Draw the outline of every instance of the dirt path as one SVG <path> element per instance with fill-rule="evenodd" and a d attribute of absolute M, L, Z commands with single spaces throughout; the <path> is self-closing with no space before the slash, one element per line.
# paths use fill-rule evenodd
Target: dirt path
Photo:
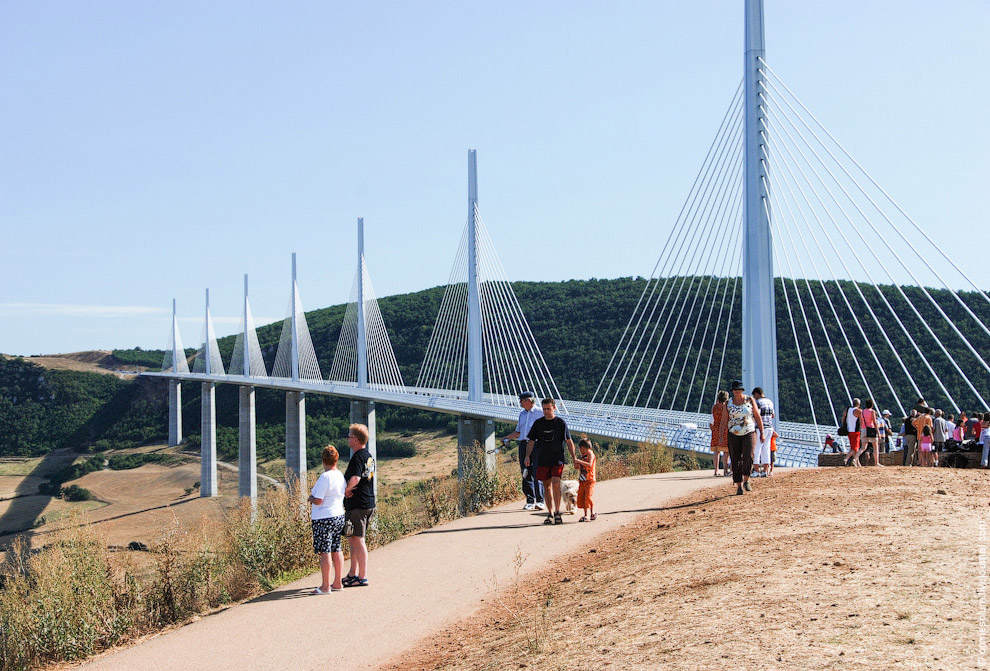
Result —
<path fill-rule="evenodd" d="M 577 517 L 565 515 L 565 526 L 542 526 L 542 516 L 522 511 L 517 503 L 435 528 L 373 551 L 369 559 L 371 585 L 324 596 L 307 595 L 319 579 L 313 575 L 263 596 L 132 647 L 94 660 L 81 668 L 96 670 L 126 670 L 154 668 L 167 659 L 170 670 L 199 669 L 246 671 L 252 669 L 292 668 L 297 670 L 335 668 L 352 670 L 376 668 L 437 631 L 467 618 L 492 599 L 495 585 L 509 585 L 519 574 L 534 575 L 588 543 L 663 507 L 667 502 L 718 483 L 726 490 L 725 479 L 715 479 L 707 472 L 690 472 L 638 477 L 599 483 L 596 494 L 602 512 L 595 523 L 577 524 Z M 557 565 L 548 574 L 551 583 L 560 580 Z M 363 632 L 360 636 L 346 633 L 348 622 Z"/>

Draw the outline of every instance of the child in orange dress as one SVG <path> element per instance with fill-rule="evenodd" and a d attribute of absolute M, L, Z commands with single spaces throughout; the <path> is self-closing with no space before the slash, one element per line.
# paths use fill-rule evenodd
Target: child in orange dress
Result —
<path fill-rule="evenodd" d="M 597 515 L 594 511 L 592 496 L 596 479 L 596 457 L 592 450 L 592 443 L 587 439 L 579 440 L 580 458 L 574 460 L 580 471 L 577 498 L 577 507 L 584 509 L 584 515 L 577 521 L 584 522 L 597 519 Z"/>
<path fill-rule="evenodd" d="M 767 474 L 768 476 L 772 476 L 774 467 L 775 459 L 775 454 L 777 450 L 777 432 L 776 431 L 771 435 L 770 456 L 770 462 Z"/>

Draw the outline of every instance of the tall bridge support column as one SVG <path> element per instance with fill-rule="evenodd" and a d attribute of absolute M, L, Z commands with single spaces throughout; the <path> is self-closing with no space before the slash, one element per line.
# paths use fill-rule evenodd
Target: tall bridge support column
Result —
<path fill-rule="evenodd" d="M 219 495 L 219 486 L 217 473 L 216 452 L 216 419 L 215 396 L 215 383 L 205 381 L 202 385 L 201 416 L 201 464 L 200 497 L 214 497 Z"/>
<path fill-rule="evenodd" d="M 461 482 L 467 477 L 472 469 L 482 465 L 488 473 L 495 469 L 495 432 L 494 421 L 489 419 L 468 417 L 460 417 L 458 421 L 458 478 Z M 480 465 L 475 461 L 481 459 Z M 483 449 L 483 453 L 478 452 Z"/>
<path fill-rule="evenodd" d="M 257 498 L 256 420 L 255 405 L 255 388 L 250 386 L 239 386 L 239 451 L 238 456 L 239 478 L 238 494 L 242 497 L 250 497 L 253 505 Z"/>
<path fill-rule="evenodd" d="M 748 390 L 759 385 L 776 405 L 778 417 L 784 405 L 778 395 L 778 369 L 772 243 L 769 217 L 772 213 L 766 189 L 763 156 L 765 152 L 761 131 L 765 128 L 764 113 L 760 96 L 763 75 L 760 60 L 765 55 L 763 12 L 763 0 L 745 0 L 744 114 L 744 186 L 745 204 L 742 285 L 742 381 Z"/>
<path fill-rule="evenodd" d="M 286 396 L 286 472 L 287 478 L 296 480 L 298 485 L 298 498 L 304 503 L 308 498 L 306 467 L 306 433 L 305 396 L 304 392 L 287 391 Z"/>
<path fill-rule="evenodd" d="M 169 380 L 169 409 L 168 442 L 168 446 L 178 446 L 182 441 L 182 412 L 181 389 L 181 381 L 177 380 Z"/>
<path fill-rule="evenodd" d="M 365 424 L 368 428 L 369 436 L 367 447 L 377 466 L 376 431 L 376 416 L 375 403 L 372 401 L 365 401 L 355 400 L 350 402 L 350 419 L 351 423 Z M 378 479 L 376 476 L 373 481 L 375 493 L 377 496 L 378 488 Z"/>

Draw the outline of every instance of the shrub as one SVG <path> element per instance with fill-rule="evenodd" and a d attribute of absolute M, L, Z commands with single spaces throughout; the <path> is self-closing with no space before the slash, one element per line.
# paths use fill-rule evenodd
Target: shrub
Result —
<path fill-rule="evenodd" d="M 74 484 L 62 489 L 61 494 L 64 499 L 68 501 L 82 501 L 91 500 L 94 498 L 92 494 L 89 490 Z"/>
<path fill-rule="evenodd" d="M 433 526 L 454 519 L 458 516 L 458 490 L 456 480 L 456 475 L 452 476 L 432 478 L 422 484 L 421 499 L 426 514 L 428 526 Z"/>
<path fill-rule="evenodd" d="M 63 468 L 53 473 L 48 476 L 48 482 L 40 484 L 38 490 L 40 494 L 55 497 L 60 496 L 62 492 L 62 484 L 68 481 L 77 479 L 91 472 L 102 470 L 104 460 L 102 456 L 94 456 L 80 463 L 71 465 Z"/>
<path fill-rule="evenodd" d="M 415 456 L 417 451 L 416 445 L 411 441 L 393 438 L 385 438 L 377 441 L 376 452 L 377 450 L 377 457 L 381 459 L 406 458 Z"/>
<path fill-rule="evenodd" d="M 108 467 L 112 470 L 127 470 L 137 468 L 146 464 L 152 463 L 170 466 L 184 462 L 181 458 L 173 454 L 152 452 L 153 453 L 140 453 L 121 455 L 116 455 L 109 458 L 108 463 Z"/>
<path fill-rule="evenodd" d="M 307 511 L 303 506 L 296 504 L 295 488 L 271 488 L 258 498 L 257 510 L 253 515 L 249 500 L 242 499 L 240 505 L 227 519 L 226 530 L 234 554 L 252 580 L 266 590 L 271 589 L 282 577 L 296 573 L 303 569 L 312 570 L 317 566 L 312 548 L 311 527 Z"/>
<path fill-rule="evenodd" d="M 27 558 L 26 549 L 22 541 L 11 551 L 13 562 L 9 556 L 5 587 L 0 593 L 0 659 L 5 669 L 26 669 L 50 663 L 83 659 L 122 640 L 134 626 L 138 600 L 136 585 L 131 576 L 111 566 L 105 542 L 91 527 L 81 526 L 73 530 L 61 529 L 51 544 L 42 551 Z"/>

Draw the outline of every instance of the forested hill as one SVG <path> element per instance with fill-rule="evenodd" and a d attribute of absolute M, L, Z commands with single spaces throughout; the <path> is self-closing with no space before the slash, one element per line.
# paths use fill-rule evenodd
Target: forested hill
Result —
<path fill-rule="evenodd" d="M 0 361 L 0 454 L 43 453 L 57 446 L 103 441 L 100 446 L 130 443 L 165 437 L 165 395 L 162 383 L 148 380 L 125 381 L 103 375 L 41 369 L 23 359 Z M 647 282 L 642 277 L 607 280 L 577 280 L 555 283 L 518 282 L 512 286 L 563 397 L 590 401 Z M 837 347 L 833 358 L 819 326 L 798 324 L 799 360 L 781 282 L 777 281 L 780 403 L 786 420 L 811 421 L 801 368 L 803 361 L 820 423 L 831 423 L 833 414 L 817 367 L 819 360 L 835 406 L 847 401 L 839 373 L 840 367 L 853 395 L 867 396 L 848 350 Z M 883 343 L 878 327 L 861 318 L 862 332 L 852 319 L 867 312 L 857 297 L 847 308 L 838 295 L 839 285 L 826 282 L 826 289 L 839 311 L 826 321 L 825 330 L 835 344 L 843 341 L 842 331 L 862 361 L 879 360 L 898 396 L 885 391 L 886 381 L 878 370 L 865 373 L 880 405 L 896 410 L 899 397 L 908 406 L 917 398 L 901 366 L 888 349 L 872 352 L 866 342 Z M 444 288 L 436 288 L 378 299 L 404 380 L 414 385 L 436 319 Z M 894 286 L 881 288 L 949 391 L 966 410 L 980 409 L 974 395 L 933 342 Z M 329 372 L 346 305 L 339 305 L 308 312 L 306 316 L 322 370 Z M 930 401 L 951 408 L 925 363 L 915 354 L 903 333 L 890 324 L 887 333 L 903 356 L 903 363 Z M 342 436 L 345 405 L 336 399 L 311 397 L 309 407 L 312 441 Z M 942 323 L 934 329 L 986 397 L 990 399 L 990 376 L 952 333 L 950 325 Z M 716 279 L 716 289 L 706 293 L 701 278 L 676 278 L 684 290 L 666 311 L 675 315 L 683 304 L 702 312 L 724 293 L 717 287 L 734 279 Z M 928 291 L 984 356 L 990 356 L 990 340 L 947 292 Z M 278 441 L 284 408 L 277 392 L 258 393 L 259 441 Z M 218 386 L 218 423 L 224 427 L 220 446 L 229 448 L 236 431 L 236 395 L 229 385 Z M 737 310 L 727 340 L 722 388 L 740 373 L 740 340 Z M 702 394 L 702 374 L 691 388 L 686 378 L 677 405 L 688 403 L 687 410 L 707 409 L 715 390 L 710 381 Z M 382 408 L 380 422 L 445 425 L 450 419 L 412 411 Z M 689 374 L 700 355 L 702 370 L 714 344 L 711 335 L 703 346 L 699 335 L 694 347 L 686 347 L 673 373 L 677 379 L 683 367 Z M 133 349 L 113 352 L 118 361 L 155 368 L 161 365 L 162 351 Z M 184 418 L 187 431 L 198 431 L 198 395 L 195 385 L 184 385 Z M 279 341 L 281 322 L 258 328 L 259 339 L 270 368 Z M 990 304 L 975 294 L 962 294 L 963 301 L 986 322 L 990 324 Z M 934 321 L 937 310 L 913 288 L 903 288 L 922 315 Z M 788 288 L 792 308 L 813 303 L 808 287 Z M 233 336 L 219 340 L 225 362 L 229 362 L 234 343 Z M 875 288 L 860 284 L 863 297 L 875 298 Z M 826 297 L 819 285 L 814 299 L 824 306 Z M 818 361 L 806 332 L 810 329 L 818 348 Z M 859 296 L 850 283 L 842 286 L 847 296 Z M 722 336 L 715 358 L 721 358 Z"/>

